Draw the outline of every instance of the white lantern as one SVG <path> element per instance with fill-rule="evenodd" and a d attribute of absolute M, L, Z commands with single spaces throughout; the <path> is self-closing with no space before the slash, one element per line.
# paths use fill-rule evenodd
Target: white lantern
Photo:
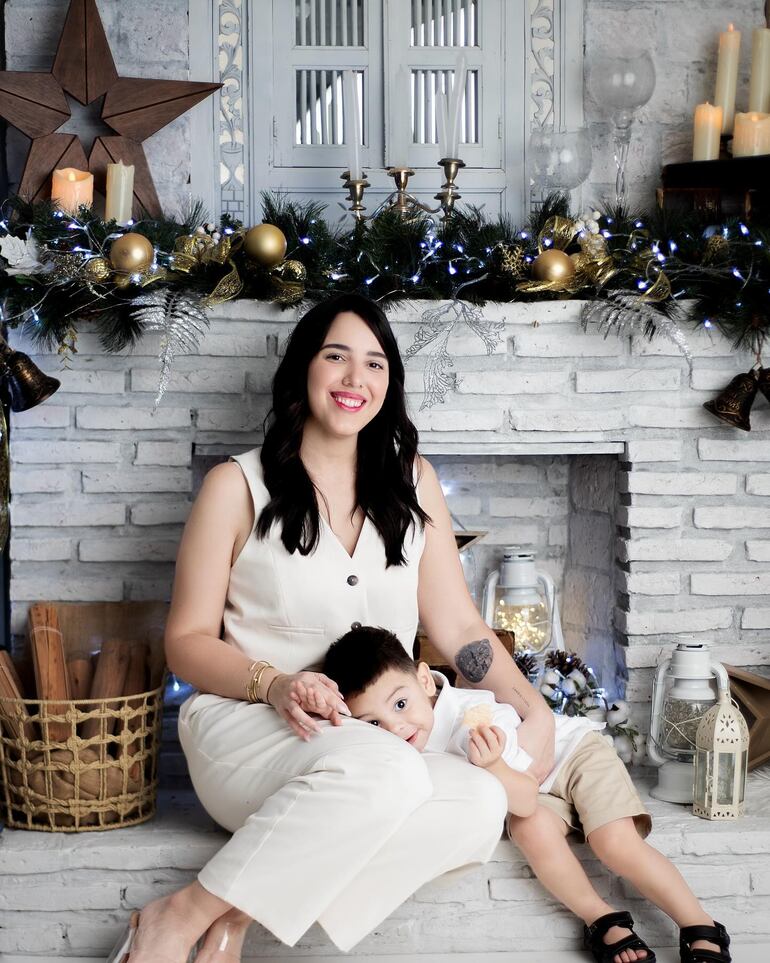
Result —
<path fill-rule="evenodd" d="M 727 692 L 720 691 L 718 704 L 708 710 L 698 726 L 696 740 L 693 813 L 707 819 L 734 819 L 744 814 L 744 800 L 748 761 L 749 734 L 746 722 L 736 705 Z"/>
<path fill-rule="evenodd" d="M 534 554 L 513 546 L 505 548 L 501 568 L 490 573 L 486 581 L 482 606 L 482 614 L 487 624 L 493 628 L 511 631 L 514 635 L 516 652 L 542 653 L 551 648 L 564 651 L 564 643 L 554 582 L 546 572 L 536 570 Z"/>
<path fill-rule="evenodd" d="M 651 792 L 654 797 L 672 802 L 691 803 L 693 799 L 693 763 L 696 747 L 696 734 L 702 717 L 717 702 L 717 690 L 729 692 L 729 682 L 726 671 L 720 663 L 711 661 L 707 645 L 682 643 L 677 646 L 671 657 L 663 660 L 658 666 L 653 684 L 652 705 L 648 751 L 651 761 L 659 767 L 658 782 Z"/>

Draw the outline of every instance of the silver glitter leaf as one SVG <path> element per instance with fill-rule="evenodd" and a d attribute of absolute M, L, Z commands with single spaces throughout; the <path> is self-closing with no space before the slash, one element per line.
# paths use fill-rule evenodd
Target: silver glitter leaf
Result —
<path fill-rule="evenodd" d="M 447 370 L 455 364 L 448 348 L 449 339 L 458 324 L 464 324 L 483 341 L 488 355 L 493 352 L 501 340 L 500 332 L 504 326 L 504 322 L 487 319 L 480 308 L 457 299 L 425 309 L 421 317 L 421 323 L 410 346 L 405 353 L 406 358 L 413 357 L 426 346 L 434 345 L 428 355 L 424 370 L 425 393 L 420 410 L 445 402 L 447 391 L 456 390 L 456 378 Z"/>
<path fill-rule="evenodd" d="M 196 349 L 209 324 L 207 316 L 201 305 L 201 298 L 188 291 L 176 291 L 168 288 L 145 293 L 135 298 L 132 303 L 132 313 L 135 320 L 143 327 L 145 332 L 157 331 L 161 333 L 159 353 L 160 370 L 158 392 L 154 403 L 157 408 L 169 384 L 174 359 L 177 353 L 190 353 Z"/>
<path fill-rule="evenodd" d="M 607 337 L 612 330 L 619 336 L 636 334 L 650 338 L 660 333 L 674 343 L 685 358 L 692 373 L 693 357 L 685 333 L 680 325 L 688 315 L 677 303 L 669 302 L 665 313 L 656 309 L 633 291 L 625 290 L 615 290 L 607 293 L 607 300 L 598 300 L 585 303 L 581 310 L 581 322 L 584 330 L 592 323 L 596 323 L 600 332 Z"/>

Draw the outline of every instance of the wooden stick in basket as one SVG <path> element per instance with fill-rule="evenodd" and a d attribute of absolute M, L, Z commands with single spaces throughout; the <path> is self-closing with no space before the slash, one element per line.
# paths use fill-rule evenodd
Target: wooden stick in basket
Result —
<path fill-rule="evenodd" d="M 29 639 L 33 658 L 38 700 L 47 701 L 66 700 L 61 704 L 47 707 L 49 714 L 64 715 L 68 708 L 67 703 L 70 699 L 70 692 L 65 660 L 62 636 L 55 607 L 51 603 L 33 603 L 29 610 Z M 43 738 L 63 742 L 67 740 L 71 734 L 71 726 L 67 721 L 47 723 L 47 732 L 43 731 Z"/>
<path fill-rule="evenodd" d="M 93 672 L 90 656 L 78 654 L 67 659 L 67 670 L 70 686 L 71 698 L 75 700 L 88 699 L 91 691 Z"/>
<path fill-rule="evenodd" d="M 147 685 L 146 678 L 147 674 L 148 646 L 143 643 L 134 643 L 131 647 L 129 666 L 124 689 L 126 695 L 139 694 L 147 691 Z M 141 749 L 141 739 L 137 739 L 124 747 L 123 752 L 128 761 Z M 138 716 L 127 720 L 127 729 L 134 732 L 141 727 L 142 717 Z M 129 768 L 129 775 L 132 780 L 137 780 L 139 776 L 141 763 L 137 761 Z M 141 698 L 127 702 L 131 709 L 138 709 L 142 704 Z"/>
<path fill-rule="evenodd" d="M 120 639 L 109 639 L 104 642 L 95 668 L 89 699 L 114 699 L 124 695 L 126 677 L 128 672 L 130 659 L 130 644 Z M 100 718 L 87 719 L 82 725 L 82 738 L 91 739 L 102 731 Z M 104 732 L 113 733 L 116 719 L 106 719 Z"/>
<path fill-rule="evenodd" d="M 20 681 L 14 665 L 9 654 L 6 650 L 0 650 L 0 713 L 5 721 L 10 732 L 16 739 L 21 739 L 23 734 L 30 742 L 34 737 L 34 728 L 32 723 L 27 721 L 28 715 L 25 708 L 21 707 L 22 713 L 20 717 L 15 714 L 15 708 L 1 700 L 8 699 L 20 700 L 24 697 Z"/>

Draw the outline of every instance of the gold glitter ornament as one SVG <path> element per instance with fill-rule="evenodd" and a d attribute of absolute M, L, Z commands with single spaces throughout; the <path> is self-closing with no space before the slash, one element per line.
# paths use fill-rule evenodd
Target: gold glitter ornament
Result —
<path fill-rule="evenodd" d="M 286 255 L 287 245 L 286 237 L 279 228 L 271 224 L 264 223 L 248 229 L 244 237 L 243 245 L 246 255 L 266 268 L 271 268 L 280 264 Z"/>
<path fill-rule="evenodd" d="M 135 232 L 130 232 L 115 239 L 112 243 L 109 256 L 111 265 L 115 271 L 128 274 L 145 272 L 153 262 L 155 252 L 152 244 L 149 239 Z"/>
<path fill-rule="evenodd" d="M 300 303 L 305 295 L 305 284 L 307 277 L 307 270 L 302 262 L 293 259 L 285 261 L 274 268 L 270 273 L 272 283 L 276 293 L 272 300 L 278 303 L 288 306 L 293 306 Z"/>
<path fill-rule="evenodd" d="M 106 258 L 100 257 L 94 257 L 85 262 L 82 271 L 82 278 L 88 283 L 95 283 L 100 284 L 105 283 L 109 280 L 111 273 L 111 267 L 110 263 Z"/>
<path fill-rule="evenodd" d="M 501 272 L 516 278 L 520 278 L 525 276 L 525 258 L 523 248 L 518 245 L 500 245 L 499 249 L 500 265 Z"/>
<path fill-rule="evenodd" d="M 532 262 L 532 276 L 535 280 L 551 282 L 566 282 L 574 276 L 576 268 L 570 256 L 563 251 L 554 249 L 541 252 Z"/>
<path fill-rule="evenodd" d="M 53 270 L 50 272 L 49 279 L 55 283 L 64 283 L 77 280 L 81 274 L 84 263 L 83 258 L 80 254 L 66 253 L 58 253 L 53 256 Z"/>

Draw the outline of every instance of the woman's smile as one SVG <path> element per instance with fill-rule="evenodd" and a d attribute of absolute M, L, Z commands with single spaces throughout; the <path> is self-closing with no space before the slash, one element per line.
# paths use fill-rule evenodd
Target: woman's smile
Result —
<path fill-rule="evenodd" d="M 344 410 L 356 412 L 360 410 L 366 403 L 366 399 L 360 395 L 345 391 L 332 391 L 331 396 L 337 405 Z"/>

